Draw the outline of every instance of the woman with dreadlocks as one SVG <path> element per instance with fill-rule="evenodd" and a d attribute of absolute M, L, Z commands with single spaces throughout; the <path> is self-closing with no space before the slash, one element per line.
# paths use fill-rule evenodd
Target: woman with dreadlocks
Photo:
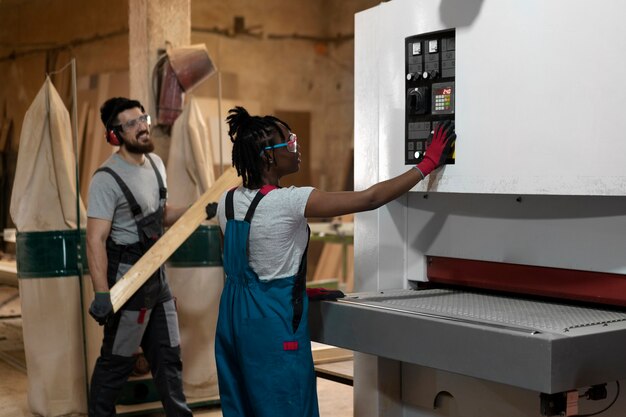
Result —
<path fill-rule="evenodd" d="M 220 303 L 216 339 L 216 356 L 222 413 L 226 417 L 319 417 L 315 378 L 307 322 L 308 298 L 305 291 L 306 275 L 306 254 L 309 236 L 307 217 L 331 217 L 378 208 L 407 192 L 445 160 L 456 137 L 453 125 L 445 123 L 438 126 L 423 161 L 403 174 L 359 192 L 323 192 L 310 187 L 280 187 L 280 178 L 298 171 L 300 162 L 296 136 L 287 123 L 272 116 L 252 116 L 241 106 L 228 111 L 229 135 L 233 143 L 232 162 L 243 181 L 243 186 L 224 193 L 218 204 L 218 219 L 224 235 L 224 266 L 226 281 Z"/>

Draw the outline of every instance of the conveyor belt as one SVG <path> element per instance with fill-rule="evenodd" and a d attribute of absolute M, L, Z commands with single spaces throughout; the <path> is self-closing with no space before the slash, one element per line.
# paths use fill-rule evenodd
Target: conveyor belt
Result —
<path fill-rule="evenodd" d="M 489 324 L 504 328 L 530 332 L 568 333 L 571 329 L 578 329 L 586 327 L 599 326 L 606 330 L 608 326 L 619 323 L 626 323 L 626 312 L 604 308 L 595 308 L 508 296 L 482 293 L 463 290 L 434 289 L 430 290 L 396 290 L 374 294 L 355 294 L 343 302 L 370 306 L 390 310 L 472 323 Z"/>

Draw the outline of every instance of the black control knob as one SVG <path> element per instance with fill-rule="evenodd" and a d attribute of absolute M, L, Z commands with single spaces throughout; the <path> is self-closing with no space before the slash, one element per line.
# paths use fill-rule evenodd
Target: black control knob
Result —
<path fill-rule="evenodd" d="M 422 75 L 423 78 L 426 79 L 434 79 L 438 77 L 439 75 L 439 74 L 438 70 L 432 70 L 428 71 L 424 71 Z"/>
<path fill-rule="evenodd" d="M 429 101 L 430 103 L 429 97 L 430 99 L 429 91 L 427 87 L 410 88 L 407 93 L 407 109 L 410 114 L 415 115 L 419 115 L 424 114 L 428 111 Z"/>

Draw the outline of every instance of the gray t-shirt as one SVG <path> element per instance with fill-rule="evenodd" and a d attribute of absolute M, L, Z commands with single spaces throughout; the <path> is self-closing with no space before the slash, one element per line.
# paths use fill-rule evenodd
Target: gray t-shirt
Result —
<path fill-rule="evenodd" d="M 305 206 L 314 187 L 290 187 L 276 189 L 268 193 L 259 203 L 251 223 L 249 250 L 249 264 L 258 275 L 261 280 L 270 280 L 288 277 L 296 274 L 300 265 L 308 240 L 307 227 L 307 221 L 304 216 Z M 258 191 L 239 187 L 235 192 L 233 197 L 234 211 L 235 220 L 243 220 L 250 204 Z M 226 229 L 225 202 L 226 192 L 219 201 L 218 210 L 218 218 L 222 232 Z"/>
<path fill-rule="evenodd" d="M 115 243 L 123 245 L 131 244 L 139 241 L 136 224 L 125 196 L 113 176 L 106 172 L 97 172 L 92 178 L 89 189 L 88 208 L 87 213 L 88 217 L 107 220 L 112 222 L 111 237 Z M 144 216 L 155 212 L 159 206 L 159 190 L 157 178 L 150 162 L 146 158 L 144 163 L 140 166 L 128 163 L 115 152 L 101 166 L 111 168 L 120 176 L 132 193 L 140 207 Z M 165 187 L 166 183 L 166 172 L 163 162 L 157 154 L 149 154 L 162 176 Z"/>

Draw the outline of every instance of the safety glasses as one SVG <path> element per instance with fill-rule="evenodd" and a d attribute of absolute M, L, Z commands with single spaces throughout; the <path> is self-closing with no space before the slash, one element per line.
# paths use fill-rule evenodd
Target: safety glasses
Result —
<path fill-rule="evenodd" d="M 289 140 L 286 142 L 264 147 L 263 150 L 267 150 L 274 149 L 282 147 L 287 147 L 288 152 L 296 153 L 297 151 L 297 137 L 295 133 L 291 133 L 289 136 Z M 262 151 L 261 154 L 262 156 Z"/>
<path fill-rule="evenodd" d="M 127 131 L 135 129 L 139 123 L 145 124 L 149 127 L 151 124 L 151 120 L 150 115 L 146 114 L 143 114 L 143 115 L 119 125 L 122 129 Z"/>

